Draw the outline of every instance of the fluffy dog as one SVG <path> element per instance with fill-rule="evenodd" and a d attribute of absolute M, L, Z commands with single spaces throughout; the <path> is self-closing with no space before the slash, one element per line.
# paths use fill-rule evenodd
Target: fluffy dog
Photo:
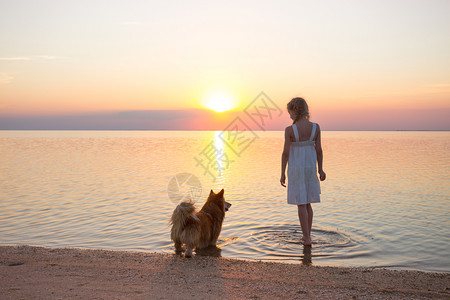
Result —
<path fill-rule="evenodd" d="M 173 240 L 176 251 L 181 253 L 183 243 L 186 247 L 185 257 L 192 257 L 192 252 L 195 248 L 200 249 L 210 246 L 215 246 L 220 233 L 225 215 L 225 211 L 232 205 L 224 200 L 224 188 L 218 193 L 216 194 L 211 190 L 207 200 L 200 211 L 197 211 L 192 202 L 182 202 L 177 206 L 173 212 L 171 219 L 172 228 L 171 229 L 171 239 Z"/>

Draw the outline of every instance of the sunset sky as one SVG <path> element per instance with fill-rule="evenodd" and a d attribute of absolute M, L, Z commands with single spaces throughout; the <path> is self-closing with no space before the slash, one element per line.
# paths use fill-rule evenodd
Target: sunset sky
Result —
<path fill-rule="evenodd" d="M 450 0 L 304 1 L 106 1 L 16 0 L 0 2 L 0 129 L 185 129 L 218 130 L 238 114 L 262 91 L 284 111 L 287 103 L 292 97 L 303 96 L 309 103 L 313 121 L 319 122 L 324 130 L 450 130 Z M 227 103 L 232 110 L 221 114 L 208 109 L 208 101 Z M 269 130 L 281 130 L 290 123 L 285 112 L 283 117 L 270 123 Z"/>

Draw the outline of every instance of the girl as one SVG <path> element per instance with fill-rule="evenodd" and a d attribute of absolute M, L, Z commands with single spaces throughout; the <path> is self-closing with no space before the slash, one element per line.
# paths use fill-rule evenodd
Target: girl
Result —
<path fill-rule="evenodd" d="M 288 204 L 293 204 L 298 206 L 298 214 L 303 235 L 301 241 L 304 245 L 311 246 L 311 231 L 313 216 L 313 211 L 310 203 L 320 203 L 320 184 L 316 174 L 317 170 L 321 181 L 325 180 L 326 176 L 322 166 L 323 160 L 323 156 L 321 144 L 321 133 L 319 125 L 309 121 L 309 110 L 306 101 L 302 98 L 293 98 L 287 105 L 287 109 L 293 122 L 292 126 L 286 127 L 284 149 L 282 154 L 281 179 L 280 178 L 281 185 L 285 187 L 286 176 L 285 174 L 287 163 L 289 164 L 288 173 L 288 179 L 287 198 Z"/>

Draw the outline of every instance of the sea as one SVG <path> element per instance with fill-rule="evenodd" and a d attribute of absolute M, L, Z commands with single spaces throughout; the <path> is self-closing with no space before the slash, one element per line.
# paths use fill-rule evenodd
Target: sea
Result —
<path fill-rule="evenodd" d="M 0 134 L 0 245 L 26 245 L 153 252 L 175 254 L 170 237 L 170 216 L 179 201 L 193 201 L 200 208 L 211 191 L 218 192 L 223 188 L 226 200 L 232 204 L 226 215 L 217 247 L 198 252 L 197 255 L 208 255 L 239 259 L 313 265 L 419 270 L 450 273 L 450 131 L 322 131 L 324 169 L 328 178 L 321 183 L 321 203 L 313 204 L 312 247 L 305 247 L 300 243 L 301 233 L 296 206 L 287 204 L 285 187 L 280 184 L 281 157 L 284 135 L 283 131 L 257 131 L 238 134 L 228 131 L 18 131 L 2 130 Z"/>

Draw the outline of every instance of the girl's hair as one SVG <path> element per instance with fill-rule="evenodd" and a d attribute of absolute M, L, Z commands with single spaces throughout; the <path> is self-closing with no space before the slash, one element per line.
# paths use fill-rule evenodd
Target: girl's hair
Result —
<path fill-rule="evenodd" d="M 305 116 L 308 121 L 310 116 L 309 112 L 309 109 L 306 100 L 302 98 L 298 97 L 296 97 L 291 100 L 287 105 L 287 109 L 288 111 L 293 113 L 294 118 L 293 120 L 293 124 L 297 122 L 299 120 Z"/>

